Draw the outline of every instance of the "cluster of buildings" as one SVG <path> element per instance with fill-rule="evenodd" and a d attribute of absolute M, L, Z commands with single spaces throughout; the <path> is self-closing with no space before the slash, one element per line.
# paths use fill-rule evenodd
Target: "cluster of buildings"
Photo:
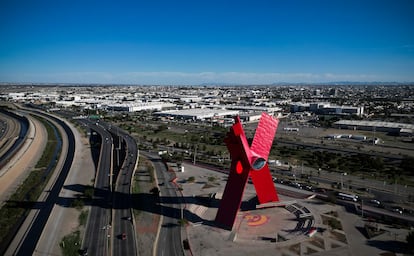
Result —
<path fill-rule="evenodd" d="M 341 106 L 335 105 L 325 102 L 317 102 L 307 103 L 298 102 L 290 104 L 290 109 L 292 113 L 301 112 L 307 112 L 305 111 L 311 112 L 316 114 L 329 115 L 350 115 L 363 116 L 364 112 L 364 107 L 362 106 Z"/>
<path fill-rule="evenodd" d="M 414 120 L 414 115 L 410 114 L 414 112 L 414 86 L 410 85 L 392 86 L 350 86 L 326 85 L 322 86 L 300 85 L 259 87 L 255 86 L 224 86 L 220 87 L 212 86 L 78 86 L 2 86 L 6 89 L 0 95 L 0 99 L 10 101 L 40 103 L 45 103 L 54 108 L 61 108 L 74 107 L 80 109 L 97 110 L 109 112 L 137 112 L 146 111 L 163 120 L 172 120 L 188 122 L 204 122 L 226 126 L 231 125 L 233 116 L 239 115 L 244 122 L 253 122 L 258 120 L 263 112 L 282 118 L 299 118 L 303 116 L 332 115 L 345 119 L 350 116 L 367 119 L 387 111 L 408 121 L 406 125 L 387 120 L 375 121 L 357 121 L 343 120 L 334 124 L 338 128 L 364 129 L 381 131 L 386 130 L 393 133 L 412 134 L 413 127 L 409 123 Z M 393 94 L 393 98 L 388 97 Z"/>

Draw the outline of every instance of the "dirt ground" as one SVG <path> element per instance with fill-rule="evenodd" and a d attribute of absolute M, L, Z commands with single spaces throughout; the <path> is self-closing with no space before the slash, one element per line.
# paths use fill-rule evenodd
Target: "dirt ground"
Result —
<path fill-rule="evenodd" d="M 10 197 L 17 188 L 24 180 L 29 174 L 32 169 L 40 158 L 46 144 L 47 133 L 45 127 L 35 118 L 29 116 L 30 123 L 29 134 L 22 148 L 13 158 L 8 164 L 3 167 L 4 173 L 0 178 L 0 200 L 1 204 Z"/>

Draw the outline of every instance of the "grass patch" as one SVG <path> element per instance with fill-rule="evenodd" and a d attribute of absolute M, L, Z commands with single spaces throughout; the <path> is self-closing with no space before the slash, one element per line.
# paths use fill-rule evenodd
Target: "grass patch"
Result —
<path fill-rule="evenodd" d="M 70 206 L 79 210 L 80 210 L 84 207 L 84 203 L 85 204 L 83 199 L 81 198 L 77 198 L 71 202 Z"/>
<path fill-rule="evenodd" d="M 79 224 L 81 226 L 85 226 L 86 224 L 89 212 L 88 210 L 85 210 L 81 211 L 81 212 L 78 218 Z"/>
<path fill-rule="evenodd" d="M 337 218 L 329 216 L 330 215 L 321 215 L 322 221 L 324 225 L 328 225 L 329 226 L 333 229 L 343 230 L 342 229 L 342 225 L 340 221 Z"/>
<path fill-rule="evenodd" d="M 65 236 L 59 244 L 62 252 L 62 255 L 66 256 L 70 256 L 79 255 L 79 250 L 80 252 L 81 246 L 80 231 L 78 230 L 66 236 Z"/>

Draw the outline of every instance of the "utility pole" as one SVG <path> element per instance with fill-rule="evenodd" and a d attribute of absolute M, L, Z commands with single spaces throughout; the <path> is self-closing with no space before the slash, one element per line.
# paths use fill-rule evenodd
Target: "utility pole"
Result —
<path fill-rule="evenodd" d="M 195 165 L 196 163 L 196 159 L 197 149 L 197 145 L 196 143 L 194 150 L 193 164 Z"/>
<path fill-rule="evenodd" d="M 194 149 L 194 154 L 193 163 L 195 166 L 196 162 L 196 158 L 198 143 L 199 143 L 201 138 L 203 138 L 203 136 L 201 136 L 198 140 L 197 144 L 195 144 Z"/>
<path fill-rule="evenodd" d="M 341 189 L 343 189 L 343 176 L 346 176 L 348 174 L 346 173 L 341 173 Z"/>
<path fill-rule="evenodd" d="M 373 140 L 372 138 L 373 142 L 373 145 L 375 145 L 375 132 L 376 130 L 374 125 L 373 128 Z"/>

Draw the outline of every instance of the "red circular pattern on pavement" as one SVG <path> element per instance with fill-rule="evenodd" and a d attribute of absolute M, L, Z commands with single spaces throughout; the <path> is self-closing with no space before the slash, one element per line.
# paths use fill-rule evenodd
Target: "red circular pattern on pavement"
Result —
<path fill-rule="evenodd" d="M 270 219 L 267 216 L 263 215 L 251 214 L 247 214 L 249 215 L 244 216 L 244 219 L 246 219 L 249 226 L 259 226 L 265 224 Z"/>

